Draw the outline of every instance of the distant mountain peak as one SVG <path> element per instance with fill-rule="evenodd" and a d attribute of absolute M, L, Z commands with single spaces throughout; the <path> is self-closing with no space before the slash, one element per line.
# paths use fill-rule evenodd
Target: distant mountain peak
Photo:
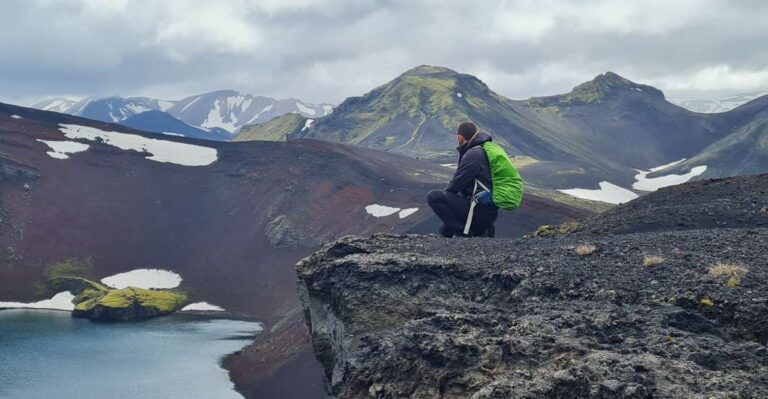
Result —
<path fill-rule="evenodd" d="M 448 68 L 436 66 L 425 65 L 421 65 L 407 71 L 402 75 L 407 76 L 419 76 L 442 75 L 458 75 L 458 72 L 455 71 Z"/>
<path fill-rule="evenodd" d="M 619 85 L 628 86 L 634 85 L 634 83 L 616 73 L 609 71 L 605 72 L 605 73 L 597 75 L 592 81 L 599 81 L 611 84 L 615 84 Z"/>
<path fill-rule="evenodd" d="M 529 99 L 529 103 L 533 108 L 564 107 L 602 103 L 607 99 L 621 93 L 630 93 L 634 95 L 642 95 L 660 98 L 665 98 L 662 91 L 651 86 L 635 83 L 613 72 L 608 72 L 598 75 L 593 79 L 589 81 L 578 85 L 570 92 L 566 94 L 542 97 L 533 97 Z"/>
<path fill-rule="evenodd" d="M 768 96 L 768 90 L 763 91 L 756 91 L 730 95 L 725 97 L 708 99 L 669 99 L 669 101 L 680 106 L 692 111 L 700 113 L 717 113 L 726 112 L 753 101 L 764 96 Z"/>
<path fill-rule="evenodd" d="M 222 90 L 217 90 L 203 93 L 203 94 L 197 96 L 209 95 L 214 96 L 237 96 L 246 95 L 244 94 L 232 89 L 220 89 Z"/>

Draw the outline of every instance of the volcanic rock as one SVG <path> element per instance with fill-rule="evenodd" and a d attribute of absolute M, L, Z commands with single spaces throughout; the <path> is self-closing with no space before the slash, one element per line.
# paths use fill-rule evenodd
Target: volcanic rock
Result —
<path fill-rule="evenodd" d="M 756 203 L 765 204 L 768 175 L 696 183 L 665 189 L 582 223 L 581 229 L 544 238 L 512 239 L 445 239 L 434 236 L 376 235 L 369 238 L 345 237 L 298 263 L 299 289 L 316 356 L 324 368 L 330 393 L 338 398 L 656 398 L 768 398 L 768 295 L 765 290 L 768 283 L 768 233 Z M 574 249 L 583 244 L 597 247 L 590 255 L 579 255 Z M 734 285 L 725 270 L 747 270 Z M 662 220 L 649 217 L 658 209 Z M 644 262 L 652 255 L 657 262 Z"/>

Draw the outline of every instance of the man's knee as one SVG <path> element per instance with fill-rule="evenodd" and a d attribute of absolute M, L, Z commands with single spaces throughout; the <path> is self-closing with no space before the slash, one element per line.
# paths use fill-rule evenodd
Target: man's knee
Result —
<path fill-rule="evenodd" d="M 442 201 L 444 197 L 444 191 L 442 190 L 432 190 L 428 193 L 427 198 L 428 202 L 430 206 L 432 206 L 437 203 Z"/>

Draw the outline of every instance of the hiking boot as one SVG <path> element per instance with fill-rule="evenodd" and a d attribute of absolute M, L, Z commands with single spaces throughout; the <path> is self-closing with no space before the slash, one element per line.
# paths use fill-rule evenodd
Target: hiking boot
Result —
<path fill-rule="evenodd" d="M 484 236 L 488 238 L 494 238 L 495 236 L 495 227 L 494 225 L 490 225 L 486 230 L 485 234 Z"/>
<path fill-rule="evenodd" d="M 441 223 L 438 228 L 438 231 L 440 235 L 444 237 L 449 238 L 453 237 L 455 233 L 454 230 L 443 223 Z"/>

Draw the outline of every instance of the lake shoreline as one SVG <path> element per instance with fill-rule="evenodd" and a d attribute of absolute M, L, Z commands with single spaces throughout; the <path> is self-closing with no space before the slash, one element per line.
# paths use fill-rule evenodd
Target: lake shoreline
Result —
<path fill-rule="evenodd" d="M 5 329 L 14 328 L 14 319 L 27 317 L 32 319 L 43 320 L 43 324 L 49 323 L 79 326 L 64 333 L 68 335 L 61 346 L 67 348 L 69 341 L 89 340 L 93 337 L 85 335 L 81 337 L 82 330 L 92 334 L 112 334 L 112 329 L 123 332 L 153 330 L 160 326 L 170 337 L 160 344 L 159 350 L 163 350 L 168 341 L 172 351 L 166 356 L 171 357 L 177 346 L 187 345 L 185 333 L 198 341 L 201 337 L 194 337 L 195 331 L 189 331 L 190 327 L 200 322 L 217 321 L 225 322 L 222 327 L 205 324 L 201 325 L 203 329 L 210 328 L 215 330 L 215 336 L 206 338 L 210 340 L 200 346 L 195 343 L 189 348 L 193 350 L 202 350 L 211 355 L 204 347 L 230 348 L 215 353 L 215 359 L 211 357 L 212 362 L 202 357 L 192 360 L 203 368 L 215 368 L 222 371 L 213 374 L 226 378 L 228 386 L 225 390 L 230 389 L 241 397 L 245 396 L 237 388 L 231 377 L 231 371 L 226 365 L 226 359 L 253 344 L 264 331 L 264 324 L 247 315 L 217 311 L 199 311 L 177 312 L 166 316 L 133 322 L 106 322 L 71 318 L 71 323 L 64 315 L 65 310 L 57 309 L 1 308 L 0 317 L 6 316 L 12 321 L 4 325 Z M 104 352 L 104 337 L 93 346 L 103 351 L 95 353 L 110 353 L 107 357 L 114 357 L 113 350 L 124 346 L 121 336 L 117 335 L 115 341 L 107 341 L 108 351 Z M 24 338 L 33 341 L 51 338 L 45 335 L 51 333 L 44 328 L 39 331 L 33 328 Z M 248 323 L 248 328 L 235 324 L 227 328 L 228 322 L 235 323 L 241 322 Z M 0 351 L 14 351 L 11 345 L 4 347 L 0 346 Z M 218 378 L 208 373 L 204 373 L 204 378 Z M 125 370 L 126 378 L 130 379 L 131 370 Z M 181 337 L 182 342 L 176 342 L 176 336 Z M 104 329 L 88 326 L 103 326 L 108 328 Z M 120 344 L 112 347 L 111 342 Z M 231 328 L 231 332 L 222 331 Z M 28 352 L 20 352 L 21 356 Z M 174 361 L 169 358 L 164 361 Z M 178 322 L 178 327 L 173 326 Z"/>

